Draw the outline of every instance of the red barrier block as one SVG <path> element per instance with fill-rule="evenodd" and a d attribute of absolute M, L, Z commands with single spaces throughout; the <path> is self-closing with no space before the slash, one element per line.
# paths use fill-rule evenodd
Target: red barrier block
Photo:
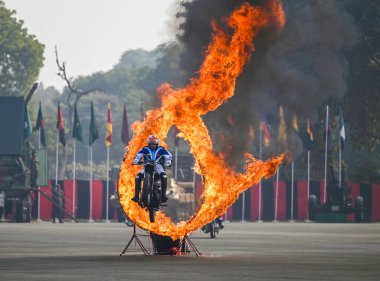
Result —
<path fill-rule="evenodd" d="M 68 217 L 66 214 L 72 214 L 73 212 L 73 180 L 66 180 L 64 181 L 64 185 L 65 205 L 65 211 L 66 211 L 65 218 L 69 218 Z M 77 208 L 78 197 L 77 196 L 77 186 L 76 186 L 74 202 L 75 206 L 74 207 L 74 212 L 76 212 Z"/>
<path fill-rule="evenodd" d="M 259 184 L 252 186 L 250 190 L 250 207 L 251 205 L 250 212 L 250 220 L 253 221 L 259 220 Z M 261 205 L 261 215 L 262 213 L 262 203 Z"/>
<path fill-rule="evenodd" d="M 40 198 L 41 199 L 40 206 L 40 218 L 43 220 L 48 220 L 52 218 L 52 203 L 46 198 L 41 193 Z M 51 181 L 48 181 L 48 186 L 44 187 L 40 187 L 41 192 L 43 192 L 50 198 L 52 198 L 52 190 Z"/>
<path fill-rule="evenodd" d="M 277 206 L 277 220 L 283 220 L 283 222 L 286 218 L 286 186 L 285 182 L 280 181 L 279 183 L 278 181 L 278 188 L 277 193 L 278 191 Z M 275 205 L 274 204 L 275 212 L 275 220 L 276 218 L 276 182 L 273 182 L 274 194 L 273 201 Z"/>
<path fill-rule="evenodd" d="M 308 199 L 307 196 L 307 181 L 298 181 L 297 184 L 297 219 L 300 220 L 306 220 L 307 218 Z"/>
<path fill-rule="evenodd" d="M 232 219 L 232 206 L 230 206 L 227 210 L 227 216 L 226 220 L 231 221 Z"/>
<path fill-rule="evenodd" d="M 372 212 L 371 221 L 380 221 L 380 184 L 373 184 L 372 187 Z"/>
<path fill-rule="evenodd" d="M 203 184 L 201 180 L 197 180 L 195 183 L 195 199 L 197 203 L 198 201 L 198 206 L 199 204 L 199 200 L 201 193 L 202 195 L 203 188 Z"/>
<path fill-rule="evenodd" d="M 348 183 L 347 186 L 350 187 L 351 187 L 352 206 L 354 209 L 355 205 L 355 198 L 360 195 L 360 185 L 357 183 Z M 352 213 L 347 215 L 347 220 L 353 222 L 355 221 L 355 217 L 354 213 Z"/>
<path fill-rule="evenodd" d="M 100 220 L 102 219 L 103 197 L 103 185 L 102 181 L 98 180 L 94 180 L 92 183 L 92 219 L 96 220 Z"/>
<path fill-rule="evenodd" d="M 326 203 L 327 199 L 327 197 L 325 199 L 324 195 L 325 197 L 324 193 L 325 195 L 325 187 L 324 189 L 325 184 L 324 180 L 321 180 L 320 189 L 320 202 L 322 205 Z M 326 193 L 326 197 L 327 195 Z M 327 193 L 327 190 L 326 192 Z"/>

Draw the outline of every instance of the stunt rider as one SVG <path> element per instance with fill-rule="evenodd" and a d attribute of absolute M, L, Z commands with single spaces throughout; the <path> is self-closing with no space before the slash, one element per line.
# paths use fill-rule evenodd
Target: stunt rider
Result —
<path fill-rule="evenodd" d="M 155 167 L 156 172 L 160 175 L 161 185 L 161 202 L 165 202 L 169 199 L 166 197 L 167 181 L 167 176 L 165 172 L 164 168 L 162 164 L 167 167 L 171 166 L 172 154 L 163 147 L 159 145 L 159 138 L 155 135 L 150 135 L 147 140 L 148 145 L 144 147 L 138 152 L 133 161 L 133 165 L 137 165 L 142 158 L 145 158 L 149 160 L 155 160 L 162 156 L 161 160 Z M 135 182 L 135 196 L 131 200 L 135 202 L 139 202 L 139 195 L 141 188 L 141 184 L 143 180 L 144 176 L 144 168 L 136 175 Z"/>

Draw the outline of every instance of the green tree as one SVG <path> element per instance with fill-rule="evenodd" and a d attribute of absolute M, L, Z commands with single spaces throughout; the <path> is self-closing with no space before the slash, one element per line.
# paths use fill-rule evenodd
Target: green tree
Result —
<path fill-rule="evenodd" d="M 19 21 L 14 18 L 15 12 L 6 8 L 4 2 L 0 0 L 0 95 L 11 95 L 15 96 L 20 95 L 25 95 L 33 83 L 37 78 L 40 70 L 43 65 L 43 59 L 44 45 L 39 42 L 34 35 L 29 35 L 27 29 L 23 27 L 23 21 Z"/>
<path fill-rule="evenodd" d="M 351 0 L 347 2 L 347 8 L 353 17 L 360 30 L 359 42 L 354 49 L 350 51 L 348 57 L 350 68 L 348 79 L 348 92 L 345 98 L 345 104 L 344 109 L 351 126 L 350 136 L 352 140 L 354 148 L 374 150 L 380 141 L 380 120 L 379 116 L 380 100 L 380 10 L 379 1 L 374 0 L 362 1 Z"/>

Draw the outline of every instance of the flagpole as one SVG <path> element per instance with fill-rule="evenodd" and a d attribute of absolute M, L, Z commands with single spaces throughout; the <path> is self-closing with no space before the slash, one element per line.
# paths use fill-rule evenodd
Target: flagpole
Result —
<path fill-rule="evenodd" d="M 73 154 L 73 187 L 72 204 L 72 215 L 74 219 L 75 217 L 75 203 L 76 185 L 76 141 L 74 137 Z"/>
<path fill-rule="evenodd" d="M 324 197 L 323 203 L 326 203 L 326 199 L 327 183 L 327 163 L 328 145 L 328 134 L 329 116 L 329 108 L 327 104 L 326 109 L 326 117 L 325 132 L 326 136 L 325 141 L 325 161 L 324 178 L 324 194 L 323 199 Z"/>
<path fill-rule="evenodd" d="M 176 144 L 175 149 L 175 176 L 174 174 L 175 180 L 179 180 L 177 178 L 178 173 L 177 175 L 178 163 L 178 147 Z"/>
<path fill-rule="evenodd" d="M 291 211 L 290 222 L 294 222 L 294 191 L 294 161 L 292 161 L 291 164 Z"/>
<path fill-rule="evenodd" d="M 340 107 L 340 111 L 339 124 L 340 122 L 339 129 L 339 186 L 341 189 L 342 185 L 342 152 L 343 146 L 345 139 L 345 129 L 344 125 L 343 114 L 341 109 Z"/>
<path fill-rule="evenodd" d="M 90 147 L 90 213 L 89 222 L 93 222 L 92 215 L 92 189 L 93 185 L 92 181 L 93 175 L 92 168 L 93 170 L 93 155 L 92 144 Z"/>
<path fill-rule="evenodd" d="M 342 185 L 342 171 L 341 167 L 342 157 L 341 142 L 340 135 L 339 138 L 339 186 L 341 189 Z"/>
<path fill-rule="evenodd" d="M 307 194 L 306 203 L 307 203 L 306 205 L 308 206 L 308 202 L 310 194 L 310 150 L 308 150 L 307 153 Z M 307 209 L 307 219 L 305 220 L 309 221 L 309 217 L 308 208 Z"/>
<path fill-rule="evenodd" d="M 195 212 L 195 208 L 196 192 L 196 177 L 195 168 L 193 171 L 193 199 L 192 206 L 193 212 Z"/>
<path fill-rule="evenodd" d="M 58 155 L 59 141 L 59 130 L 57 130 L 57 135 L 56 150 L 56 168 L 55 183 L 55 188 L 57 188 L 58 182 L 58 159 L 59 153 Z"/>
<path fill-rule="evenodd" d="M 41 221 L 40 216 L 40 199 L 41 201 L 40 192 L 40 186 L 38 186 L 38 207 L 37 205 L 38 210 L 37 221 Z M 41 145 L 41 128 L 39 128 L 39 141 L 38 148 L 40 151 Z"/>
<path fill-rule="evenodd" d="M 258 222 L 262 222 L 261 217 L 261 195 L 262 183 L 261 178 L 259 184 L 258 205 L 258 209 L 259 207 L 258 214 Z M 259 147 L 259 157 L 261 161 L 262 159 L 262 147 L 263 135 L 263 131 L 261 127 L 260 126 L 260 130 Z"/>
<path fill-rule="evenodd" d="M 274 222 L 278 222 L 277 218 L 278 208 L 278 190 L 279 180 L 279 176 L 280 168 L 278 167 L 276 174 L 276 181 L 275 198 L 275 213 Z"/>
<path fill-rule="evenodd" d="M 106 186 L 106 222 L 110 223 L 109 218 L 109 145 L 107 148 L 107 174 L 106 181 L 107 179 Z"/>
<path fill-rule="evenodd" d="M 241 222 L 245 222 L 245 190 L 242 194 L 242 215 Z"/>

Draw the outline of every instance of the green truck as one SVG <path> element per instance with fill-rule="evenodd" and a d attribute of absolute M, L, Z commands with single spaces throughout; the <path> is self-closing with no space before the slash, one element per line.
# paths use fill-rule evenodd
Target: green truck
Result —
<path fill-rule="evenodd" d="M 39 161 L 46 162 L 46 151 L 35 151 L 32 146 L 30 140 L 30 136 L 25 135 L 26 126 L 31 126 L 30 121 L 27 125 L 26 118 L 26 110 L 28 102 L 36 89 L 37 85 L 35 84 L 24 101 L 24 97 L 0 96 L 0 126 L 1 130 L 0 143 L 0 182 L 1 204 L 0 209 L 2 217 L 7 208 L 12 214 L 12 219 L 18 222 L 31 222 L 32 215 L 33 195 L 39 184 L 37 178 L 46 178 L 46 175 L 42 175 L 46 171 L 41 171 L 39 167 Z"/>

